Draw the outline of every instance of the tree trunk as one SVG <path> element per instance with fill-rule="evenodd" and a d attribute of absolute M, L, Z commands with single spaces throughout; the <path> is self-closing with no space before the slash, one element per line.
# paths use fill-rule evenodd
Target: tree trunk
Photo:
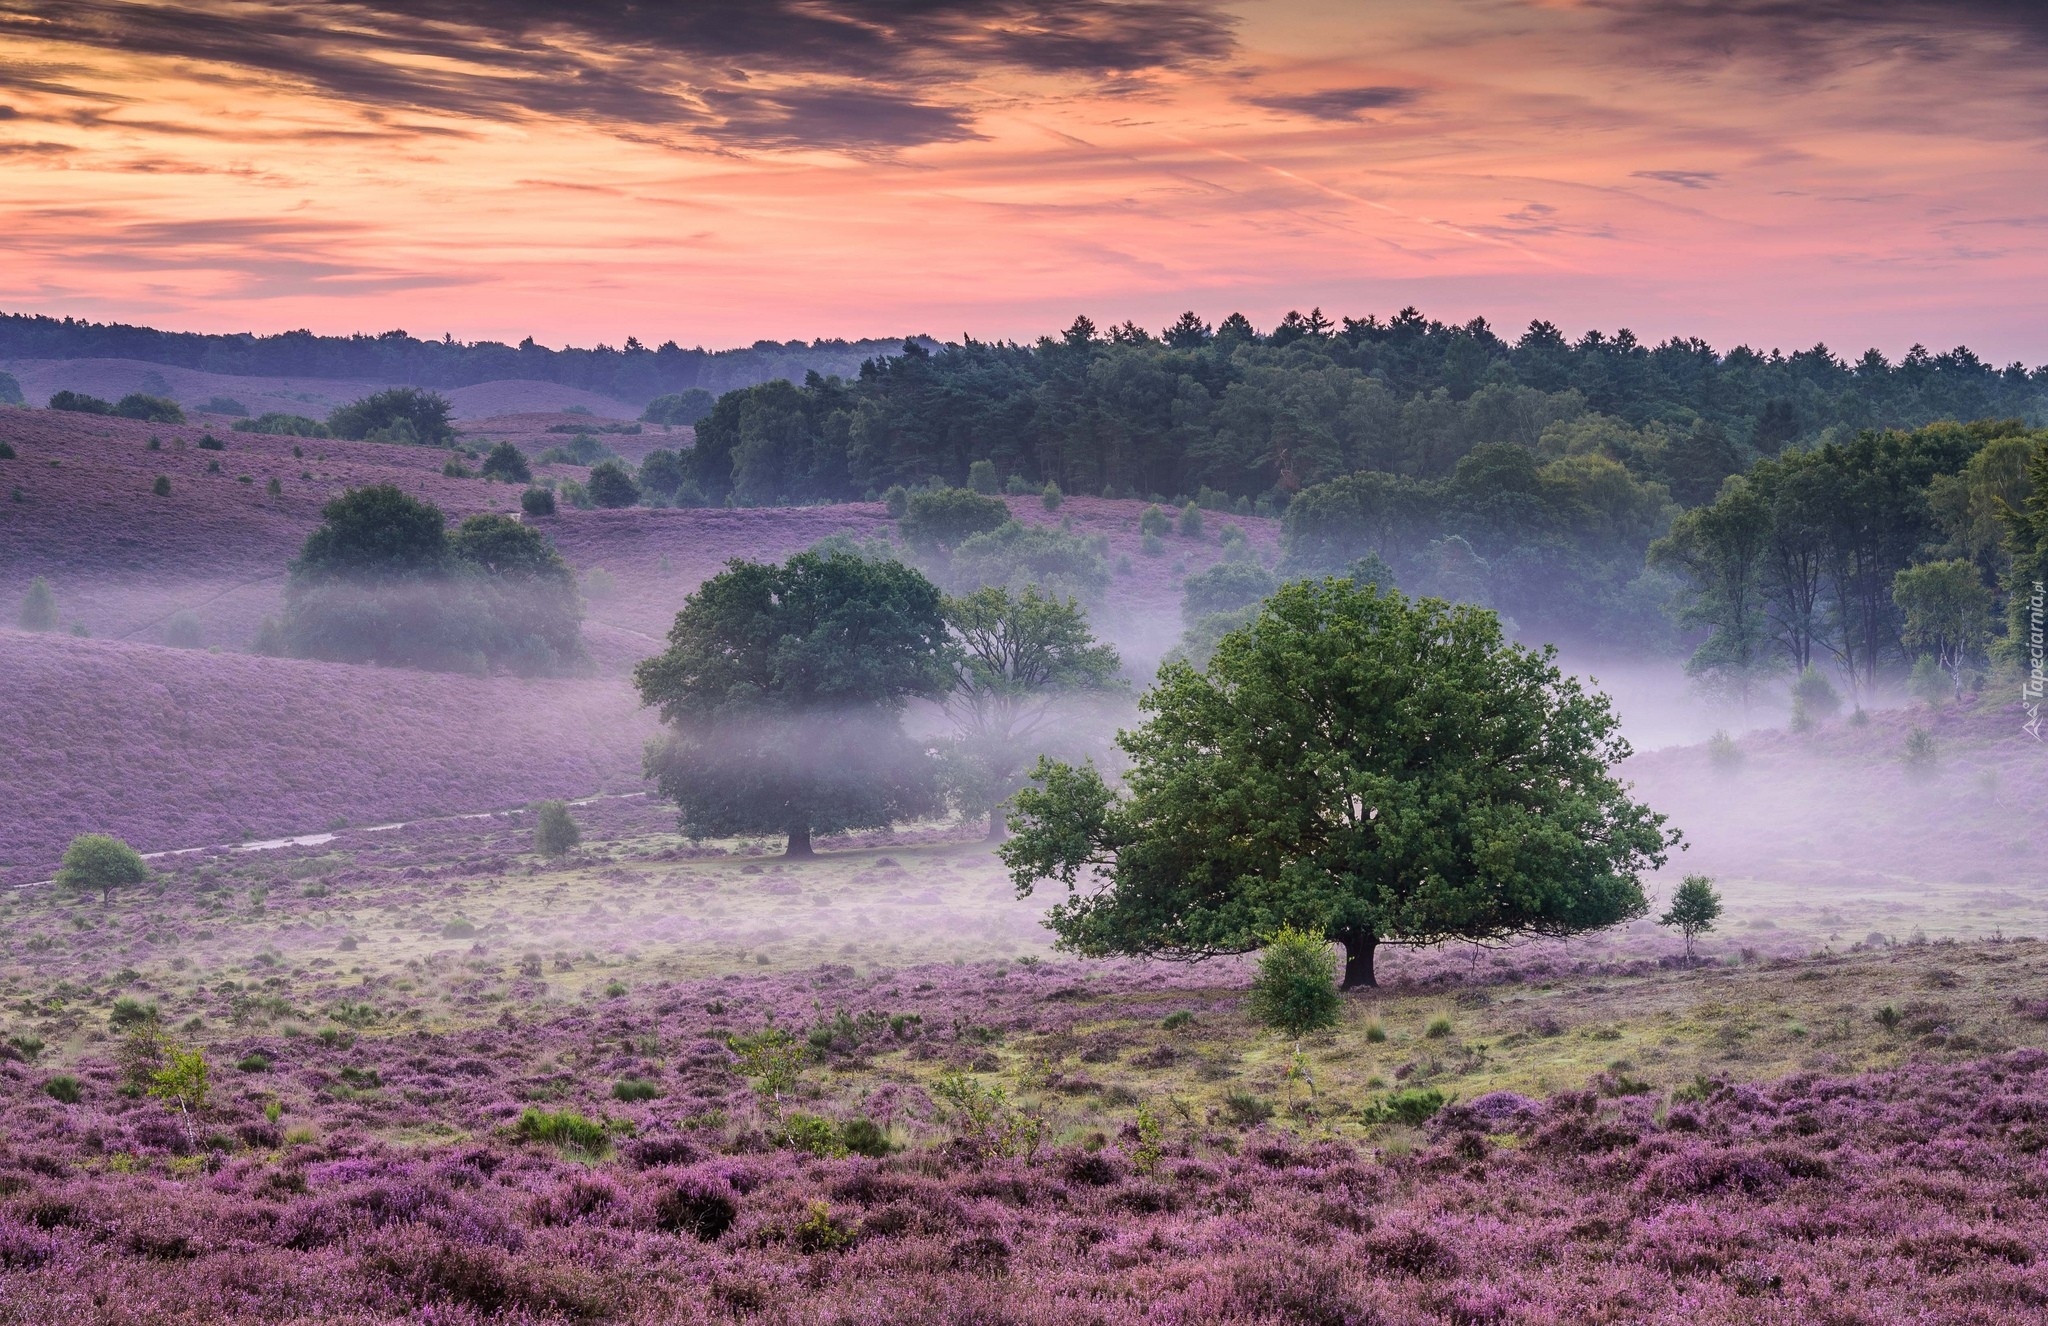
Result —
<path fill-rule="evenodd" d="M 809 826 L 805 824 L 793 826 L 789 829 L 785 858 L 811 859 L 815 855 L 811 843 Z"/>
<path fill-rule="evenodd" d="M 1345 967 L 1341 988 L 1376 987 L 1374 964 L 1377 936 L 1368 929 L 1342 929 L 1332 937 L 1345 948 Z"/>
<path fill-rule="evenodd" d="M 990 811 L 988 826 L 985 841 L 999 843 L 1006 840 L 1009 835 L 1004 808 L 1000 806 Z"/>

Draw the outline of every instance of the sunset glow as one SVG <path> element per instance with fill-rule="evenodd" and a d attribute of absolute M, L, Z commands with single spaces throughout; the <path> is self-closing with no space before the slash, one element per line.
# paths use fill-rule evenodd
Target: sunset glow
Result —
<path fill-rule="evenodd" d="M 821 335 L 1036 336 L 1082 313 L 1156 328 L 1189 306 L 1212 318 L 1240 308 L 1263 326 L 1295 306 L 1362 315 L 1414 304 L 1445 320 L 1482 316 L 1510 332 L 1529 320 L 1793 348 L 1968 344 L 1995 360 L 2047 360 L 2048 175 L 2043 158 L 2048 22 L 2034 5 L 1671 0 L 1387 2 L 1141 0 L 1114 5 L 968 0 L 905 20 L 900 4 L 693 4 L 647 19 L 622 6 L 325 4 L 306 0 L 0 0 L 0 308 L 204 330 L 408 330 L 423 336 L 723 345 Z"/>

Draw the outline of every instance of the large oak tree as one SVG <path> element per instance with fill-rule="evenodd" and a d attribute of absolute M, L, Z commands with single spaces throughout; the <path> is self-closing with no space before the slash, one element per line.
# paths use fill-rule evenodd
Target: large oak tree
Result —
<path fill-rule="evenodd" d="M 1036 786 L 1019 792 L 1003 857 L 1022 896 L 1047 878 L 1068 886 L 1049 918 L 1061 945 L 1084 954 L 1142 954 L 1187 959 L 1252 950 L 1284 925 L 1315 931 L 1346 947 L 1345 985 L 1372 985 L 1377 946 L 1573 934 L 1645 915 L 1641 871 L 1661 865 L 1680 836 L 1630 797 L 1612 767 L 1629 753 L 1606 700 L 1559 673 L 1552 651 L 1534 652 L 1505 642 L 1494 614 L 1332 579 L 1283 586 L 1250 625 L 1223 638 L 1206 672 L 1170 662 L 1140 704 L 1149 720 L 1118 738 L 1131 763 L 1124 791 L 1113 790 L 1093 767 L 1040 762 Z"/>

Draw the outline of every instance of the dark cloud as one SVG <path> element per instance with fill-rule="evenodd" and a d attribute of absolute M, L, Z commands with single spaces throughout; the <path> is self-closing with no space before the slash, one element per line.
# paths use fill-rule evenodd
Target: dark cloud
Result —
<path fill-rule="evenodd" d="M 61 143 L 43 141 L 41 142 L 0 142 L 0 157 L 17 156 L 54 156 L 68 154 L 77 150 L 74 146 Z"/>
<path fill-rule="evenodd" d="M 1672 62 L 1715 63 L 1735 59 L 1762 60 L 1778 67 L 1789 77 L 1808 79 L 1847 62 L 1882 56 L 1925 62 L 1984 59 L 1984 38 L 2006 43 L 2012 59 L 2033 61 L 2048 53 L 2048 4 L 2040 0 L 1592 0 L 1621 30 L 1643 39 L 1647 47 Z"/>
<path fill-rule="evenodd" d="M 1324 120 L 1351 120 L 1368 110 L 1395 108 L 1412 103 L 1418 95 L 1414 89 L 1395 86 L 1366 86 L 1333 89 L 1301 94 L 1280 94 L 1245 98 L 1248 104 Z"/>
<path fill-rule="evenodd" d="M 1658 181 L 1688 189 L 1703 189 L 1720 180 L 1720 173 L 1712 171 L 1701 171 L 1665 169 L 1661 170 L 1645 170 L 1632 172 L 1632 177 Z"/>
<path fill-rule="evenodd" d="M 537 115 L 577 118 L 641 130 L 682 131 L 732 145 L 882 150 L 970 136 L 972 83 L 992 73 L 1018 71 L 1117 82 L 1223 57 L 1233 49 L 1232 21 L 1210 0 L 789 0 L 593 0 L 0 0 L 0 33 L 145 55 L 203 61 L 299 82 L 357 104 L 503 119 Z"/>

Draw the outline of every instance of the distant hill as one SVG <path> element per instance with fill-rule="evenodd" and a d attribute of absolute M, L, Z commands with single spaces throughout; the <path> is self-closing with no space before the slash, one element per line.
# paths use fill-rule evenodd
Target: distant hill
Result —
<path fill-rule="evenodd" d="M 397 329 L 376 335 L 322 336 L 299 330 L 272 335 L 191 333 L 26 314 L 0 314 L 0 361 L 113 360 L 239 378 L 311 379 L 452 389 L 507 382 L 545 383 L 591 393 L 630 405 L 634 414 L 655 396 L 698 387 L 716 393 L 780 378 L 800 383 L 809 372 L 852 377 L 867 359 L 902 352 L 904 337 L 857 340 L 760 341 L 748 347 L 719 350 L 682 347 L 672 341 L 651 349 L 629 337 L 624 347 L 548 348 L 528 339 L 515 346 L 489 341 L 422 340 Z M 562 406 L 567 400 L 504 401 L 485 413 Z M 936 350 L 938 342 L 920 336 L 919 343 Z"/>

